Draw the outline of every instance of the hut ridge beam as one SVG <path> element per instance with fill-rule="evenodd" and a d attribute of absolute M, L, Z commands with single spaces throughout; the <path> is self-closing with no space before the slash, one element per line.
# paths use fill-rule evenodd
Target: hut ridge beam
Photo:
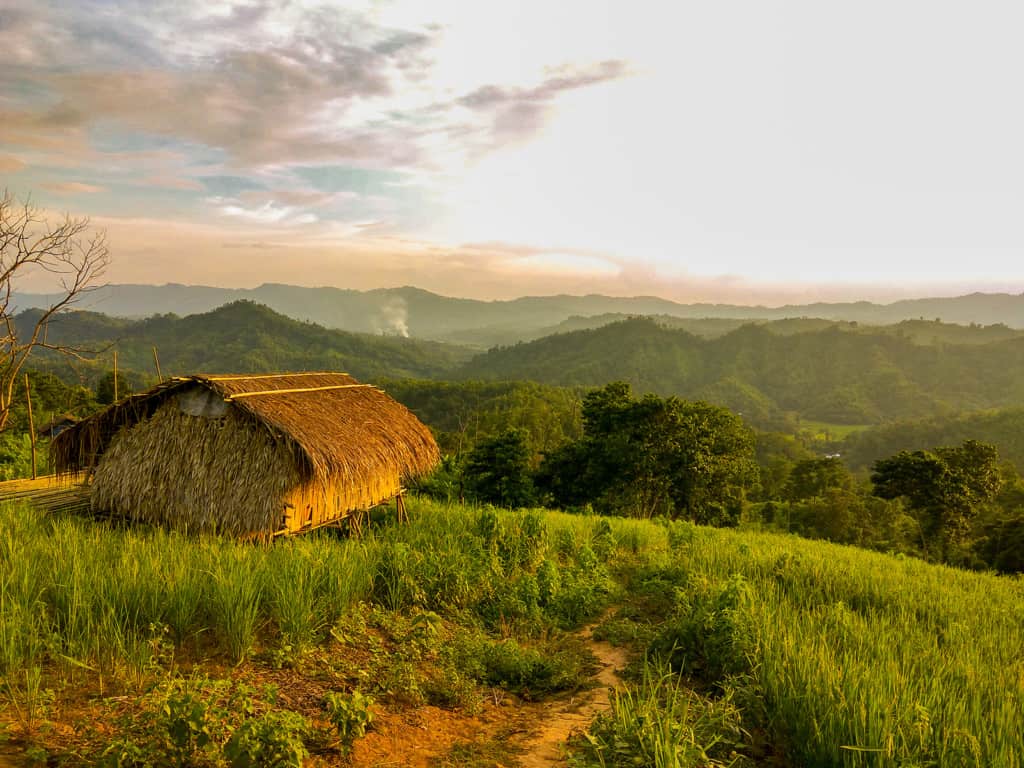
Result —
<path fill-rule="evenodd" d="M 224 381 L 238 381 L 258 379 L 283 378 L 290 378 L 302 376 L 323 376 L 327 375 L 331 376 L 344 375 L 349 374 L 334 372 L 296 372 L 292 373 L 259 374 L 253 375 L 217 376 L 204 376 L 200 375 L 187 377 L 175 377 L 181 380 L 200 380 L 215 381 L 219 382 Z"/>
<path fill-rule="evenodd" d="M 306 393 L 333 390 L 361 388 L 374 388 L 372 384 L 347 384 L 343 385 L 332 385 L 319 387 L 266 390 L 236 393 L 224 398 L 229 401 L 256 396 L 289 394 Z"/>

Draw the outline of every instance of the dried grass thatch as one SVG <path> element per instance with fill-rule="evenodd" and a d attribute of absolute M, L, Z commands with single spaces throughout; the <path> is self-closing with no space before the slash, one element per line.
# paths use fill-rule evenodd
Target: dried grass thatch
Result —
<path fill-rule="evenodd" d="M 439 459 L 438 448 L 428 429 L 403 406 L 375 387 L 363 385 L 344 373 L 315 373 L 262 376 L 197 376 L 175 379 L 127 398 L 56 436 L 51 448 L 58 473 L 93 471 L 93 506 L 153 523 L 195 530 L 214 528 L 237 534 L 274 532 L 283 527 L 294 530 L 322 524 L 353 510 L 365 508 L 398 494 L 403 479 L 430 471 Z M 214 399 L 218 415 L 189 415 L 196 392 Z"/>

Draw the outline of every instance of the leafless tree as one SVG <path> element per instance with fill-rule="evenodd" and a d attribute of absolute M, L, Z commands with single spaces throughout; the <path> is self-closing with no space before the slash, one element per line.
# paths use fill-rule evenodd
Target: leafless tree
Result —
<path fill-rule="evenodd" d="M 28 199 L 19 201 L 6 189 L 0 196 L 0 432 L 7 426 L 17 378 L 30 355 L 35 349 L 45 349 L 82 359 L 83 351 L 77 348 L 48 341 L 47 327 L 54 317 L 68 310 L 91 289 L 98 287 L 110 259 L 105 231 L 93 229 L 88 218 L 72 218 L 69 214 L 56 221 L 48 220 L 41 210 Z M 31 328 L 18 329 L 11 301 L 17 283 L 28 274 L 47 272 L 59 288 Z"/>

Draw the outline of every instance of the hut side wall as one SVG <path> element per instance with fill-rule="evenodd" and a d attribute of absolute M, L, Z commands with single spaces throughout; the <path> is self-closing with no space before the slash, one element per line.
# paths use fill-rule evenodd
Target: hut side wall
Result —
<path fill-rule="evenodd" d="M 395 497 L 401 489 L 401 480 L 397 472 L 382 472 L 370 477 L 364 478 L 357 482 L 335 482 L 324 485 L 316 480 L 303 483 L 285 495 L 286 511 L 286 525 L 289 531 L 298 531 L 305 527 L 321 525 L 346 516 L 349 512 L 366 509 Z"/>
<path fill-rule="evenodd" d="M 234 535 L 266 534 L 280 529 L 283 520 L 285 496 L 304 483 L 294 455 L 286 443 L 274 439 L 267 430 L 230 407 L 221 419 L 187 415 L 180 410 L 177 397 L 172 397 L 150 417 L 116 434 L 96 469 L 91 495 L 93 508 L 133 519 L 190 531 L 216 530 Z"/>

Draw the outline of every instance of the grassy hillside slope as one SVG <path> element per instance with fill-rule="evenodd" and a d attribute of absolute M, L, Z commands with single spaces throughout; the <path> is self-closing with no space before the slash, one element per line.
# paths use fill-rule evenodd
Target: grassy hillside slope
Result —
<path fill-rule="evenodd" d="M 412 500 L 410 525 L 381 524 L 362 540 L 316 535 L 269 548 L 70 519 L 46 519 L 18 507 L 0 507 L 0 728 L 19 752 L 31 747 L 73 766 L 120 756 L 122 766 L 175 754 L 179 764 L 217 765 L 240 737 L 279 738 L 321 760 L 341 760 L 360 735 L 367 707 L 382 721 L 430 704 L 457 712 L 487 712 L 486 718 L 460 720 L 462 743 L 509 706 L 580 686 L 587 676 L 586 652 L 565 632 L 604 614 L 599 634 L 634 650 L 634 673 L 574 750 L 580 765 L 751 765 L 771 755 L 783 764 L 826 766 L 962 766 L 1020 768 L 1024 706 L 1024 583 L 790 537 L 544 512 L 500 512 Z"/>

